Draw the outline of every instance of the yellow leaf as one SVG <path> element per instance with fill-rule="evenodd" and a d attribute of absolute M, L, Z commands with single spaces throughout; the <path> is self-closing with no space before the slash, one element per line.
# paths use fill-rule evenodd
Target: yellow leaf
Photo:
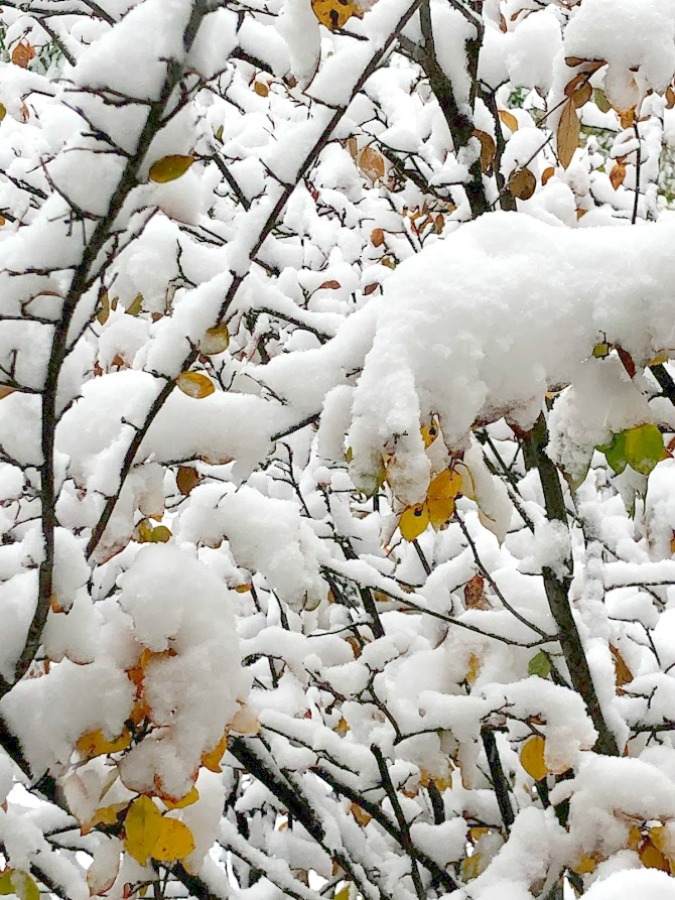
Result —
<path fill-rule="evenodd" d="M 589 874 L 593 872 L 597 865 L 597 861 L 591 856 L 584 854 L 576 864 L 572 867 L 573 871 L 580 875 Z"/>
<path fill-rule="evenodd" d="M 183 393 L 195 399 L 202 399 L 215 392 L 215 387 L 208 377 L 198 372 L 187 371 L 180 374 L 176 379 L 176 384 Z"/>
<path fill-rule="evenodd" d="M 351 17 L 357 11 L 357 7 L 348 0 L 312 0 L 312 9 L 319 22 L 331 30 L 338 28 L 342 28 Z"/>
<path fill-rule="evenodd" d="M 504 125 L 512 132 L 516 132 L 518 129 L 518 122 L 516 118 L 512 113 L 505 110 L 499 110 L 498 113 L 501 120 Z"/>
<path fill-rule="evenodd" d="M 556 136 L 558 157 L 563 168 L 567 169 L 571 162 L 575 152 L 579 145 L 580 129 L 580 121 L 573 102 L 574 101 L 570 100 L 565 104 L 557 129 Z"/>
<path fill-rule="evenodd" d="M 426 450 L 435 440 L 439 433 L 439 427 L 435 417 L 432 417 L 432 421 L 427 425 L 422 426 L 420 431 L 424 444 Z"/>
<path fill-rule="evenodd" d="M 461 876 L 463 881 L 469 881 L 475 879 L 482 871 L 484 867 L 484 861 L 481 853 L 475 851 L 470 857 L 466 857 L 462 860 L 461 869 Z"/>
<path fill-rule="evenodd" d="M 670 873 L 670 867 L 668 861 L 664 855 L 650 839 L 647 839 L 638 852 L 640 860 L 643 866 L 647 868 L 655 868 L 665 872 Z"/>
<path fill-rule="evenodd" d="M 206 768 L 215 773 L 219 773 L 223 770 L 220 767 L 220 762 L 227 748 L 227 743 L 228 733 L 226 732 L 215 747 L 203 754 L 201 761 Z"/>
<path fill-rule="evenodd" d="M 171 862 L 183 859 L 195 850 L 195 842 L 191 831 L 183 822 L 170 818 L 161 818 L 159 834 L 155 842 L 150 855 L 156 860 L 164 862 Z"/>
<path fill-rule="evenodd" d="M 143 295 L 139 293 L 125 311 L 125 313 L 134 317 L 138 316 L 142 310 L 143 306 Z"/>
<path fill-rule="evenodd" d="M 103 731 L 99 729 L 84 734 L 76 741 L 76 749 L 85 757 L 89 759 L 100 755 L 119 752 L 126 749 L 130 746 L 132 738 L 131 733 L 126 727 L 119 736 L 111 740 L 106 737 Z"/>
<path fill-rule="evenodd" d="M 469 658 L 469 663 L 466 675 L 465 676 L 465 680 L 469 685 L 473 684 L 477 677 L 481 666 L 481 658 L 472 652 Z"/>
<path fill-rule="evenodd" d="M 613 658 L 615 673 L 615 678 L 617 693 L 622 694 L 626 693 L 623 689 L 625 685 L 633 681 L 633 676 L 627 664 L 617 648 L 611 645 L 609 648 Z"/>
<path fill-rule="evenodd" d="M 430 521 L 429 511 L 426 503 L 409 507 L 404 511 L 399 520 L 399 527 L 403 538 L 407 541 L 413 541 L 425 531 Z"/>
<path fill-rule="evenodd" d="M 455 503 L 453 498 L 439 498 L 437 499 L 429 499 L 426 505 L 428 510 L 430 523 L 436 531 L 443 525 L 449 521 L 453 514 L 455 509 Z"/>
<path fill-rule="evenodd" d="M 168 809 L 181 809 L 189 806 L 195 803 L 199 800 L 199 793 L 197 788 L 194 785 L 187 794 L 180 798 L 174 800 L 168 797 L 161 797 Z"/>
<path fill-rule="evenodd" d="M 150 180 L 157 183 L 166 183 L 177 179 L 187 172 L 195 160 L 194 156 L 188 155 L 168 155 L 154 162 L 150 168 L 149 173 Z"/>
<path fill-rule="evenodd" d="M 199 344 L 199 349 L 201 353 L 208 356 L 215 355 L 223 352 L 228 348 L 230 340 L 229 330 L 225 323 L 220 324 L 208 329 Z"/>
<path fill-rule="evenodd" d="M 148 857 L 153 854 L 153 851 L 162 831 L 163 820 L 158 808 L 150 797 L 143 795 L 133 802 L 126 817 L 124 826 L 126 851 L 141 865 L 145 865 Z"/>
<path fill-rule="evenodd" d="M 118 821 L 118 814 L 128 806 L 128 802 L 121 802 L 104 807 L 101 807 L 97 809 L 91 819 L 81 827 L 81 833 L 84 835 L 88 834 L 96 825 L 116 825 Z"/>
<path fill-rule="evenodd" d="M 445 469 L 431 481 L 427 493 L 427 499 L 430 500 L 454 499 L 461 492 L 463 480 L 461 475 L 453 469 Z"/>
<path fill-rule="evenodd" d="M 4 104 L 0 103 L 0 123 L 5 118 L 6 114 L 6 108 Z"/>
<path fill-rule="evenodd" d="M 32 877 L 27 872 L 17 869 L 12 872 L 11 878 L 14 888 L 13 893 L 21 900 L 40 900 L 40 893 L 36 883 Z"/>
<path fill-rule="evenodd" d="M 259 81 L 255 81 L 253 85 L 253 89 L 256 94 L 264 98 L 268 96 L 269 92 L 269 86 L 263 82 Z"/>
<path fill-rule="evenodd" d="M 543 779 L 548 773 L 548 769 L 545 763 L 544 757 L 545 749 L 545 738 L 539 735 L 534 735 L 525 742 L 520 752 L 520 761 L 525 771 L 537 781 Z"/>

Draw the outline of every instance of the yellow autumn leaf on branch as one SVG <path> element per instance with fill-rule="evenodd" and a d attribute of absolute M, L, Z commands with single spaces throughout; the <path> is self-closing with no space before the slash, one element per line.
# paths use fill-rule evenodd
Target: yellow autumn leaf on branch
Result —
<path fill-rule="evenodd" d="M 113 739 L 107 738 L 102 730 L 98 729 L 84 734 L 76 741 L 76 749 L 85 757 L 89 759 L 100 755 L 119 752 L 126 749 L 130 746 L 132 738 L 131 733 L 126 727 L 119 736 Z"/>
<path fill-rule="evenodd" d="M 526 772 L 538 781 L 544 778 L 548 773 L 548 769 L 545 763 L 544 755 L 545 753 L 545 738 L 540 735 L 534 735 L 525 742 L 520 752 L 520 762 Z"/>
<path fill-rule="evenodd" d="M 182 797 L 177 799 L 172 799 L 168 797 L 162 797 L 162 800 L 168 809 L 181 809 L 190 806 L 199 800 L 199 793 L 197 788 L 193 785 L 189 792 Z"/>
<path fill-rule="evenodd" d="M 197 372 L 187 371 L 180 374 L 176 379 L 176 384 L 183 393 L 195 399 L 202 399 L 215 392 L 215 387 L 212 381 L 206 376 Z"/>
<path fill-rule="evenodd" d="M 166 183 L 177 179 L 183 175 L 191 166 L 194 162 L 194 157 L 190 155 L 180 155 L 176 154 L 163 157 L 153 163 L 150 168 L 149 173 L 150 180 L 157 183 Z"/>
<path fill-rule="evenodd" d="M 156 860 L 163 862 L 171 862 L 183 859 L 195 849 L 195 842 L 191 831 L 183 822 L 170 818 L 162 818 L 159 834 L 154 844 L 150 855 Z"/>
<path fill-rule="evenodd" d="M 216 746 L 202 755 L 201 762 L 206 768 L 215 773 L 219 773 L 223 770 L 220 767 L 220 762 L 227 748 L 227 731 Z"/>
<path fill-rule="evenodd" d="M 329 29 L 332 30 L 343 27 L 349 19 L 353 15 L 357 12 L 357 7 L 348 0 L 312 0 L 312 9 L 319 22 Z"/>
<path fill-rule="evenodd" d="M 140 864 L 145 865 L 162 831 L 162 817 L 158 808 L 150 797 L 142 796 L 133 802 L 126 817 L 124 826 L 126 851 Z"/>

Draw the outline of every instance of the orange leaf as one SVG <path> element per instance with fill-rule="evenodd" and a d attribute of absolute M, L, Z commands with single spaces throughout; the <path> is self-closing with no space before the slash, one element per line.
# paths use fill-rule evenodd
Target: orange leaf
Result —
<path fill-rule="evenodd" d="M 566 169 L 570 164 L 575 152 L 579 145 L 580 129 L 580 121 L 575 108 L 574 103 L 570 100 L 565 105 L 558 126 L 556 134 L 558 156 L 561 164 Z"/>
<path fill-rule="evenodd" d="M 11 56 L 12 63 L 22 68 L 27 68 L 29 63 L 35 56 L 35 48 L 27 42 L 22 41 L 14 47 Z"/>
<path fill-rule="evenodd" d="M 626 692 L 623 689 L 625 685 L 633 681 L 633 676 L 627 664 L 617 648 L 611 645 L 609 648 L 613 658 L 615 673 L 616 688 L 618 694 L 623 694 Z"/>
<path fill-rule="evenodd" d="M 375 247 L 379 247 L 384 243 L 385 239 L 384 230 L 381 228 L 375 228 L 371 233 L 370 239 L 372 243 Z"/>
<path fill-rule="evenodd" d="M 541 179 L 542 186 L 546 185 L 549 179 L 554 176 L 555 172 L 555 168 L 550 166 L 544 170 L 542 174 Z"/>
<path fill-rule="evenodd" d="M 362 172 L 368 177 L 370 181 L 375 182 L 379 179 L 383 178 L 385 173 L 385 163 L 384 158 L 377 150 L 372 147 L 368 146 L 361 151 L 358 157 L 358 165 Z"/>
<path fill-rule="evenodd" d="M 625 179 L 627 170 L 626 166 L 623 162 L 619 161 L 612 168 L 609 176 L 612 187 L 616 191 L 623 183 Z"/>

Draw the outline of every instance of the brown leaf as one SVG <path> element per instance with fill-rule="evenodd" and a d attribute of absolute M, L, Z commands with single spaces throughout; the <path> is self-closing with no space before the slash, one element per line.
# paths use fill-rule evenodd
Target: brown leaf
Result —
<path fill-rule="evenodd" d="M 341 285 L 337 280 L 330 280 L 321 284 L 317 289 L 318 290 L 326 289 L 329 290 L 335 290 L 340 289 Z"/>
<path fill-rule="evenodd" d="M 633 676 L 628 666 L 617 648 L 612 645 L 609 648 L 613 658 L 615 673 L 615 678 L 617 694 L 624 694 L 624 686 L 633 681 Z"/>
<path fill-rule="evenodd" d="M 582 107 L 592 98 L 593 90 L 589 81 L 584 81 L 571 95 L 572 102 L 577 109 Z"/>
<path fill-rule="evenodd" d="M 514 173 L 509 177 L 508 188 L 509 192 L 515 197 L 522 200 L 527 200 L 534 194 L 536 187 L 536 178 L 529 169 L 525 167 Z"/>
<path fill-rule="evenodd" d="M 675 107 L 675 92 L 672 86 L 668 86 L 665 93 L 666 104 L 666 108 L 669 110 Z"/>
<path fill-rule="evenodd" d="M 490 174 L 496 153 L 496 146 L 493 137 L 486 132 L 479 130 L 473 130 L 473 136 L 479 140 L 481 145 L 480 158 L 481 171 L 485 174 Z"/>
<path fill-rule="evenodd" d="M 616 191 L 623 183 L 625 179 L 627 170 L 626 165 L 619 160 L 612 168 L 609 176 L 612 187 Z"/>
<path fill-rule="evenodd" d="M 384 230 L 381 228 L 376 228 L 372 230 L 370 237 L 371 242 L 375 247 L 379 247 L 384 243 L 385 239 Z"/>
<path fill-rule="evenodd" d="M 385 163 L 384 158 L 377 150 L 370 146 L 367 146 L 358 154 L 358 165 L 364 175 L 374 182 L 384 177 L 385 171 Z"/>
<path fill-rule="evenodd" d="M 195 467 L 188 466 L 180 466 L 176 476 L 176 483 L 180 493 L 186 496 L 201 482 L 202 478 Z"/>
<path fill-rule="evenodd" d="M 561 164 L 565 169 L 569 167 L 575 152 L 579 145 L 580 129 L 580 121 L 573 102 L 570 100 L 565 104 L 557 129 L 556 136 L 558 156 Z"/>
<path fill-rule="evenodd" d="M 35 56 L 35 48 L 26 41 L 22 41 L 14 47 L 11 56 L 12 63 L 22 68 L 27 68 L 29 63 Z"/>
<path fill-rule="evenodd" d="M 631 354 L 622 347 L 616 345 L 615 349 L 627 373 L 632 380 L 636 373 L 636 367 L 631 355 Z"/>
<path fill-rule="evenodd" d="M 444 228 L 445 222 L 444 216 L 439 212 L 434 219 L 434 230 L 436 234 L 441 234 Z"/>
<path fill-rule="evenodd" d="M 518 129 L 518 122 L 515 116 L 511 112 L 504 110 L 499 110 L 498 113 L 501 120 L 504 125 L 512 132 L 516 132 Z"/>
<path fill-rule="evenodd" d="M 15 388 L 5 385 L 0 385 L 0 400 L 15 392 Z"/>
<path fill-rule="evenodd" d="M 466 608 L 481 609 L 487 609 L 491 607 L 485 594 L 484 583 L 484 579 L 481 575 L 475 574 L 466 584 L 464 588 L 464 599 Z"/>
<path fill-rule="evenodd" d="M 555 167 L 549 166 L 544 170 L 542 174 L 541 179 L 542 186 L 546 185 L 549 179 L 554 176 L 555 172 Z"/>
<path fill-rule="evenodd" d="M 379 283 L 371 283 L 364 287 L 362 292 L 365 297 L 373 293 L 379 287 Z"/>

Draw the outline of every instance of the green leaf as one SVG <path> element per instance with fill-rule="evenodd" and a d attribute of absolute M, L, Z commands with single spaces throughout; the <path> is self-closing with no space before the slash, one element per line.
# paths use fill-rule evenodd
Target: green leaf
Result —
<path fill-rule="evenodd" d="M 621 474 L 625 469 L 628 462 L 626 455 L 626 432 L 622 432 L 617 434 L 613 435 L 612 441 L 606 445 L 598 445 L 597 449 L 605 454 L 607 461 L 610 466 L 617 474 Z"/>
<path fill-rule="evenodd" d="M 652 423 L 648 423 L 625 431 L 625 457 L 629 465 L 638 473 L 648 476 L 662 457 L 664 452 L 663 437 L 657 426 Z"/>
<path fill-rule="evenodd" d="M 528 675 L 533 676 L 537 676 L 545 679 L 549 676 L 552 670 L 552 666 L 548 656 L 542 649 L 528 662 Z"/>

